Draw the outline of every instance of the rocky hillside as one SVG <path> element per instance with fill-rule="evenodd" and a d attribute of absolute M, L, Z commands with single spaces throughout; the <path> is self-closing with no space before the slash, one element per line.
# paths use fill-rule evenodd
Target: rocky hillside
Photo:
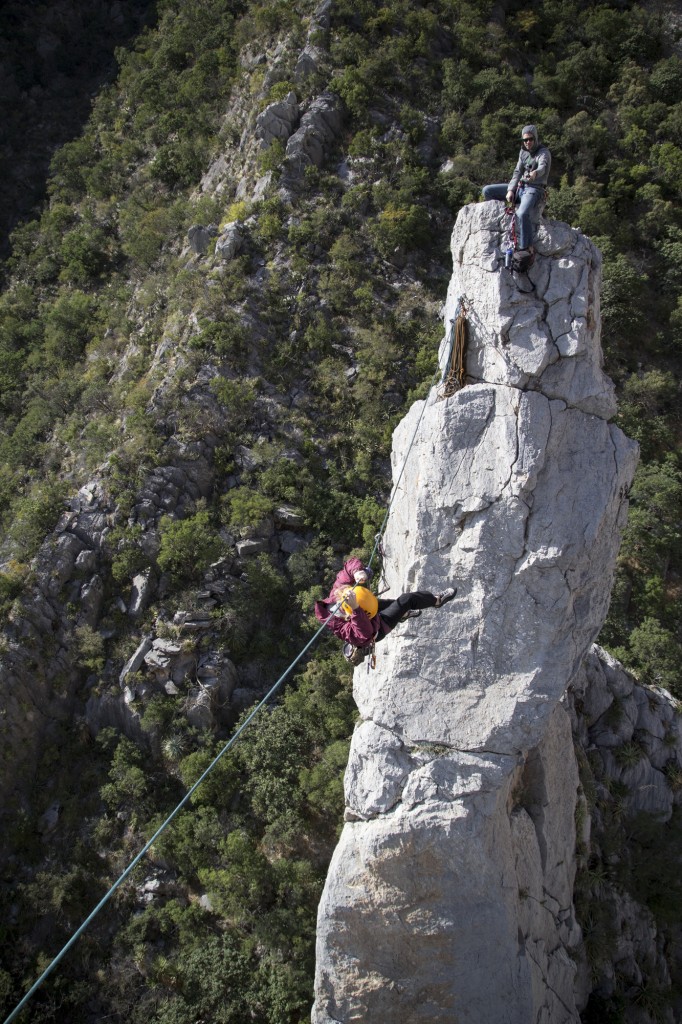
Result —
<path fill-rule="evenodd" d="M 4 924 L 0 995 L 8 1011 L 219 750 L 247 707 L 260 697 L 313 633 L 312 603 L 351 550 L 367 557 L 388 498 L 392 431 L 434 377 L 451 265 L 448 243 L 456 214 L 477 198 L 483 181 L 508 176 L 522 123 L 537 120 L 555 155 L 550 214 L 597 238 L 604 256 L 601 315 L 605 353 L 621 397 L 619 421 L 642 446 L 610 615 L 601 637 L 646 682 L 676 687 L 679 662 L 677 383 L 677 114 L 682 76 L 661 12 L 601 2 L 541 4 L 529 14 L 509 4 L 236 3 L 158 0 L 155 22 L 118 53 L 118 78 L 95 95 L 83 133 L 54 153 L 44 209 L 14 230 L 0 294 L 0 647 L 2 832 L 0 911 Z M 336 645 L 326 640 L 204 786 L 35 998 L 29 1018 L 171 1023 L 197 1018 L 296 1024 L 310 1015 L 315 912 L 343 815 L 342 780 L 356 708 Z M 544 485 L 559 501 L 559 479 L 548 472 L 571 430 L 599 440 L 596 459 L 583 459 L 584 477 L 607 489 L 613 462 L 613 393 L 586 344 L 596 330 L 596 256 L 580 232 L 581 248 L 547 252 L 538 267 L 575 262 L 538 284 L 543 308 L 527 321 L 527 295 L 478 312 L 497 344 L 472 347 L 469 385 L 457 399 L 426 406 L 436 421 L 480 391 L 465 444 L 442 430 L 437 450 L 448 462 L 490 440 L 505 456 L 484 469 L 480 493 L 436 488 L 444 552 L 456 549 L 469 574 L 447 619 L 422 617 L 406 658 L 420 658 L 436 622 L 460 622 L 468 637 L 457 657 L 476 665 L 476 705 L 483 703 L 504 655 L 493 647 L 511 614 L 503 590 L 531 535 L 552 538 L 526 498 Z M 530 586 L 517 594 L 530 636 L 546 614 L 565 668 L 554 678 L 548 637 L 536 679 L 547 714 L 593 639 L 606 609 L 615 538 L 603 527 L 622 499 L 595 508 L 579 488 L 566 521 L 568 562 L 583 543 L 605 544 L 602 562 L 554 571 L 552 548 L 523 569 Z M 661 902 L 643 867 L 648 843 L 668 852 L 676 823 L 628 834 L 628 856 L 614 853 L 623 833 L 621 761 L 645 773 L 648 733 L 662 741 L 649 765 L 675 783 L 670 726 L 655 727 L 626 700 L 633 729 L 616 761 L 591 764 L 596 812 L 581 893 L 608 892 L 607 908 L 641 885 L 662 929 Z M 618 960 L 611 939 L 611 910 L 595 919 L 593 968 L 601 973 L 584 1015 L 672 996 L 659 949 L 654 972 L 641 950 Z M 398 515 L 410 538 L 388 536 L 387 573 L 396 586 L 447 579 L 456 566 L 419 549 L 411 521 L 423 496 L 415 480 Z M 390 731 L 409 723 L 395 683 L 385 676 L 386 720 L 355 693 L 361 712 Z M 490 744 L 504 762 L 533 741 L 537 712 L 505 748 Z M 461 747 L 482 758 L 489 740 L 475 724 Z M 537 610 L 531 596 L 549 575 L 557 597 Z M 515 704 L 511 683 L 494 683 L 506 716 Z M 439 684 L 432 695 L 447 733 L 449 708 Z M 492 577 L 475 589 L 479 544 Z M 479 288 L 476 276 L 463 287 L 473 311 Z M 504 649 L 529 693 L 532 676 Z M 488 509 L 498 532 L 475 534 Z M 397 548 L 419 568 L 403 578 Z M 467 257 L 461 268 L 503 278 Z M 476 616 L 482 623 L 477 650 L 469 645 Z M 627 961 L 628 993 L 613 964 Z M 522 463 L 511 456 L 527 434 Z"/>
<path fill-rule="evenodd" d="M 52 156 L 64 142 L 79 134 L 89 115 L 93 95 L 116 76 L 115 50 L 139 32 L 150 12 L 147 0 L 123 4 L 106 0 L 83 3 L 79 0 L 60 0 L 45 7 L 7 0 L 0 11 L 0 98 L 5 112 L 0 153 L 0 167 L 4 184 L 0 201 L 0 254 L 5 258 L 9 249 L 9 236 L 13 228 L 30 214 L 44 198 L 46 178 Z"/>

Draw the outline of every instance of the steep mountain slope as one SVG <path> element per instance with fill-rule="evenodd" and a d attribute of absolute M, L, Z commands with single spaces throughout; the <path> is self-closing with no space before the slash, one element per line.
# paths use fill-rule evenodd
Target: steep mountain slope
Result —
<path fill-rule="evenodd" d="M 0 508 L 3 517 L 2 638 L 3 955 L 0 990 L 9 1007 L 207 763 L 246 705 L 262 692 L 309 635 L 311 601 L 347 552 L 373 538 L 387 494 L 390 436 L 406 404 L 426 392 L 442 330 L 438 317 L 450 273 L 448 240 L 455 214 L 488 177 L 504 179 L 516 148 L 515 133 L 528 118 L 538 120 L 556 155 L 552 213 L 599 237 L 605 256 L 604 319 L 607 356 L 625 398 L 622 415 L 646 456 L 608 637 L 645 679 L 675 681 L 679 644 L 676 397 L 678 192 L 676 114 L 682 80 L 661 13 L 603 3 L 542 4 L 532 11 L 475 3 L 200 3 L 157 3 L 158 23 L 120 57 L 119 81 L 96 97 L 86 132 L 56 155 L 43 215 L 15 231 L 0 300 Z M 34 1017 L 169 1021 L 196 1016 L 295 1022 L 306 1017 L 311 1000 L 314 912 L 342 811 L 341 780 L 354 713 L 347 674 L 332 645 L 323 649 L 221 770 L 38 997 Z"/>
<path fill-rule="evenodd" d="M 46 7 L 7 0 L 0 11 L 0 98 L 4 112 L 0 159 L 3 188 L 0 198 L 0 253 L 4 258 L 9 250 L 9 235 L 13 228 L 30 214 L 45 197 L 47 171 L 55 150 L 67 140 L 79 134 L 90 113 L 92 96 L 116 75 L 115 48 L 125 44 L 139 32 L 150 15 L 150 2 L 143 0 L 123 5 L 99 0 L 84 3 L 79 0 L 60 0 Z"/>

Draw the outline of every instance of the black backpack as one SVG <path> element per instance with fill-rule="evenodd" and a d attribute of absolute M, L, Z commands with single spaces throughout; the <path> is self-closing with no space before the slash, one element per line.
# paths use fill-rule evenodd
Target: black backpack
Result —
<path fill-rule="evenodd" d="M 511 268 L 513 272 L 521 274 L 527 273 L 534 263 L 535 253 L 527 249 L 515 249 L 512 255 L 512 263 Z"/>
<path fill-rule="evenodd" d="M 362 664 L 367 655 L 371 653 L 371 647 L 358 648 L 348 642 L 343 645 L 343 653 L 345 660 L 355 667 Z"/>

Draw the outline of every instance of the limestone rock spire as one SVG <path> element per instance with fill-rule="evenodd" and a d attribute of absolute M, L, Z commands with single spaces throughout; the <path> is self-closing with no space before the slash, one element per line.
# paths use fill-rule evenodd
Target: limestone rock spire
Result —
<path fill-rule="evenodd" d="M 419 416 L 423 414 L 390 516 L 385 538 L 388 593 L 417 588 L 437 591 L 456 582 L 458 598 L 446 607 L 405 623 L 379 646 L 376 671 L 356 670 L 353 692 L 360 712 L 346 775 L 346 824 L 331 866 L 319 911 L 315 1024 L 441 1021 L 477 1024 L 578 1022 L 583 979 L 571 955 L 581 936 L 572 914 L 577 776 L 568 720 L 558 703 L 596 637 L 605 617 L 638 449 L 609 421 L 615 411 L 613 386 L 602 370 L 599 306 L 600 255 L 581 232 L 550 222 L 538 231 L 536 264 L 522 282 L 501 266 L 502 205 L 487 202 L 462 209 L 451 238 L 454 270 L 445 309 L 446 329 L 462 296 L 470 319 L 466 388 L 441 402 L 434 388 L 424 410 L 417 402 L 394 433 L 394 478 L 402 468 Z M 528 893 L 547 896 L 531 906 Z"/>

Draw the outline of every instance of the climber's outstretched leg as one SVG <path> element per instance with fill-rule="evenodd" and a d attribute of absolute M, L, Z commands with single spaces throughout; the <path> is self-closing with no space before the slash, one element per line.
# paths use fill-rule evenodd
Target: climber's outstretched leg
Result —
<path fill-rule="evenodd" d="M 456 588 L 449 588 L 436 596 L 432 592 L 418 591 L 403 594 L 394 600 L 380 599 L 379 604 L 379 614 L 384 624 L 388 627 L 388 631 L 392 630 L 403 617 L 408 617 L 410 613 L 427 608 L 439 608 L 453 599 L 456 594 Z"/>

